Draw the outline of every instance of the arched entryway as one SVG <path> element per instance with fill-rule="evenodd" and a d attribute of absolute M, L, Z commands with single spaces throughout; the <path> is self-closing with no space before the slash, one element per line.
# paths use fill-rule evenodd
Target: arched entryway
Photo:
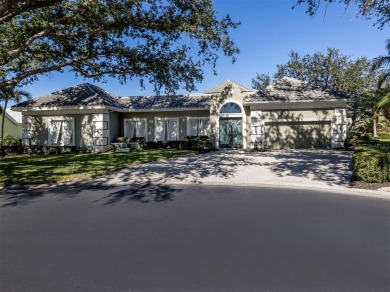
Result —
<path fill-rule="evenodd" d="M 232 102 L 227 102 L 220 108 L 219 115 L 219 148 L 243 148 L 243 109 L 239 104 Z"/>

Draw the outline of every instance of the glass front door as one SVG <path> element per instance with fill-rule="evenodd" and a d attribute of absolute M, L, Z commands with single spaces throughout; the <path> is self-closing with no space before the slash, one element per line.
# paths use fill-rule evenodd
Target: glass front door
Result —
<path fill-rule="evenodd" d="M 240 118 L 231 118 L 227 119 L 220 119 L 219 124 L 219 130 L 220 148 L 242 148 L 242 119 Z"/>

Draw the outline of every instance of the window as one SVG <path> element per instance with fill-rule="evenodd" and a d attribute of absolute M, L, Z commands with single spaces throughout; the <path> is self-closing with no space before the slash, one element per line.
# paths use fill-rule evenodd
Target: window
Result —
<path fill-rule="evenodd" d="M 60 146 L 69 145 L 75 145 L 74 138 L 74 118 L 66 117 L 54 117 L 49 119 L 49 135 L 48 139 L 49 145 L 62 145 Z"/>
<path fill-rule="evenodd" d="M 127 119 L 129 120 L 125 120 L 125 136 L 128 138 L 138 138 L 143 137 L 146 141 L 147 139 L 146 119 Z"/>
<path fill-rule="evenodd" d="M 155 121 L 155 141 L 175 141 L 179 140 L 179 122 L 178 118 L 156 118 Z"/>
<path fill-rule="evenodd" d="M 241 109 L 239 105 L 235 103 L 231 102 L 228 103 L 222 106 L 221 110 L 220 108 L 220 113 L 237 113 L 235 114 L 241 113 Z"/>
<path fill-rule="evenodd" d="M 190 136 L 207 136 L 209 131 L 209 119 L 207 118 L 190 118 L 188 119 L 187 130 L 187 135 Z"/>

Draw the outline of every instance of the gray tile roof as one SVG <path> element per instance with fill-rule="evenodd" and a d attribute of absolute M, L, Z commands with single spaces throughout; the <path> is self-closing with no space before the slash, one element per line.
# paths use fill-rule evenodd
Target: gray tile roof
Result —
<path fill-rule="evenodd" d="M 246 98 L 245 102 L 285 102 L 308 101 L 316 101 L 337 100 L 341 100 L 352 99 L 352 97 L 343 93 L 320 88 L 311 86 L 302 81 L 293 78 L 285 77 L 281 79 L 268 86 L 262 91 L 250 96 L 251 97 Z"/>
<path fill-rule="evenodd" d="M 220 93 L 229 85 L 236 85 L 240 89 L 241 93 L 254 92 L 256 92 L 257 91 L 251 88 L 248 88 L 240 84 L 230 80 L 227 80 L 206 91 L 205 94 L 215 94 Z"/>
<path fill-rule="evenodd" d="M 255 93 L 246 98 L 245 102 L 274 102 L 307 101 L 334 100 L 348 99 L 350 97 L 343 94 L 309 86 L 303 82 L 292 78 L 286 77 L 268 86 L 264 91 L 256 93 L 252 90 L 232 81 L 228 80 L 222 83 L 202 94 L 193 94 L 170 96 L 139 96 L 117 97 L 94 85 L 86 83 L 55 92 L 39 98 L 26 101 L 13 106 L 18 108 L 43 107 L 80 106 L 88 105 L 97 106 L 97 105 L 113 107 L 119 110 L 128 110 L 132 111 L 141 110 L 182 109 L 192 109 L 196 108 L 203 109 L 209 109 L 210 100 L 211 94 L 220 93 L 227 85 L 232 84 L 239 87 L 242 92 L 249 93 Z"/>
<path fill-rule="evenodd" d="M 117 97 L 111 94 L 99 87 L 88 83 L 84 83 L 79 85 L 55 92 L 45 96 L 20 103 L 13 107 L 46 107 L 96 105 L 108 106 L 124 110 L 151 110 L 160 109 L 193 108 L 200 108 L 209 109 L 209 95 L 199 95 L 194 94 L 170 96 L 141 96 Z"/>
<path fill-rule="evenodd" d="M 131 110 L 156 110 L 160 109 L 195 108 L 200 108 L 209 109 L 209 104 L 210 96 L 204 95 L 178 95 L 174 96 L 135 96 L 123 97 L 118 100 L 124 108 Z"/>
<path fill-rule="evenodd" d="M 13 107 L 39 107 L 62 106 L 73 106 L 90 105 L 94 106 L 98 105 L 105 106 L 109 106 L 119 108 L 122 106 L 118 101 L 118 98 L 99 87 L 88 83 L 84 83 L 79 85 L 55 92 L 39 98 L 26 101 L 18 104 Z"/>

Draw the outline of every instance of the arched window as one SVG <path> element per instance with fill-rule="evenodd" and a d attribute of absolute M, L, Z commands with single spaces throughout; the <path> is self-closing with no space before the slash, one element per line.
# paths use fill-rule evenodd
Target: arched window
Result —
<path fill-rule="evenodd" d="M 222 106 L 221 110 L 220 108 L 220 113 L 233 113 L 237 114 L 238 113 L 242 113 L 240 106 L 238 104 L 231 102 L 228 103 Z"/>

